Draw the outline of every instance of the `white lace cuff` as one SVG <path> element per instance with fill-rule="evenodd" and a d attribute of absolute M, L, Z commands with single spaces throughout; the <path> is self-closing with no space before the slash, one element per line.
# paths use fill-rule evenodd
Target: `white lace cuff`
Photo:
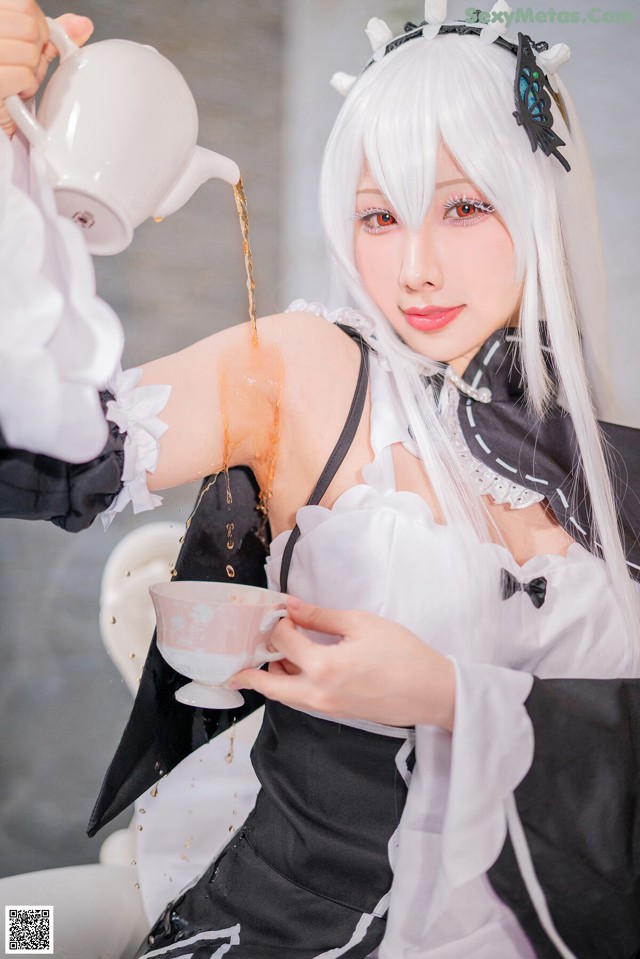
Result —
<path fill-rule="evenodd" d="M 158 416 L 166 405 L 172 388 L 167 385 L 151 385 L 137 387 L 143 372 L 138 367 L 124 372 L 118 371 L 106 387 L 116 398 L 107 404 L 107 418 L 116 424 L 121 432 L 126 432 L 124 451 L 123 487 L 111 506 L 101 514 L 104 529 L 108 528 L 115 515 L 131 501 L 134 513 L 153 509 L 162 504 L 162 497 L 148 490 L 146 474 L 155 472 L 159 453 L 159 440 L 168 427 Z"/>
<path fill-rule="evenodd" d="M 119 362 L 123 344 L 122 326 L 113 310 L 96 295 L 93 264 L 78 226 L 58 214 L 42 158 L 30 154 L 18 134 L 11 142 L 0 133 L 0 368 L 0 424 L 8 443 L 15 448 L 41 453 L 74 463 L 88 462 L 100 453 L 108 437 L 99 394 Z"/>

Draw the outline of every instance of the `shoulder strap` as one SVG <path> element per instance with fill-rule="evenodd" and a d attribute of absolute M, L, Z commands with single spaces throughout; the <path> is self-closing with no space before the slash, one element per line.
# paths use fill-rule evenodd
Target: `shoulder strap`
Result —
<path fill-rule="evenodd" d="M 308 500 L 306 505 L 317 505 L 328 488 L 351 445 L 359 426 L 366 397 L 369 378 L 369 348 L 360 335 L 354 329 L 340 324 L 336 324 L 359 345 L 361 354 L 360 367 L 355 389 L 348 415 L 345 424 L 334 448 Z M 300 530 L 297 523 L 291 532 L 283 553 L 280 576 L 280 592 L 287 592 L 289 571 L 294 547 L 300 535 Z"/>

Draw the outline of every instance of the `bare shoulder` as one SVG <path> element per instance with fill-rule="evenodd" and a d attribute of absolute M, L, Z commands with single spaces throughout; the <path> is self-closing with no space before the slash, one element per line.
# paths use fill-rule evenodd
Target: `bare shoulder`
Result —
<path fill-rule="evenodd" d="M 348 407 L 354 390 L 361 353 L 353 340 L 334 324 L 315 314 L 300 312 L 273 315 L 259 320 L 259 334 L 261 339 L 275 347 L 282 359 L 285 376 L 283 387 L 283 400 L 295 420 L 302 416 L 305 423 L 335 413 L 341 418 Z"/>
<path fill-rule="evenodd" d="M 333 323 L 321 316 L 306 312 L 289 312 L 261 318 L 258 322 L 259 335 L 264 337 L 278 347 L 287 366 L 291 363 L 297 365 L 304 364 L 308 367 L 329 355 L 333 356 L 339 361 L 345 359 L 348 364 L 348 357 L 357 357 L 358 351 L 350 337 L 346 336 L 342 330 Z M 320 357 L 313 357 L 316 350 L 320 353 Z"/>

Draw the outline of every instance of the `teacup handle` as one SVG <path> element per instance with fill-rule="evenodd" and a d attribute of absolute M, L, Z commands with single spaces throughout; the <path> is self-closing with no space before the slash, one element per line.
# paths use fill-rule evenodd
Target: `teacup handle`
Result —
<path fill-rule="evenodd" d="M 285 654 L 278 651 L 269 651 L 265 644 L 259 644 L 254 651 L 254 662 L 257 664 L 281 660 L 285 658 Z M 259 628 L 260 633 L 266 633 L 270 631 L 278 620 L 288 615 L 286 609 L 281 608 L 269 610 L 265 613 Z"/>
<path fill-rule="evenodd" d="M 274 662 L 286 658 L 285 653 L 278 651 L 272 651 L 268 650 L 265 644 L 259 644 L 254 651 L 254 663 L 257 665 L 268 662 Z"/>
<path fill-rule="evenodd" d="M 261 622 L 259 629 L 260 634 L 268 632 L 272 629 L 276 622 L 288 615 L 287 610 L 283 608 L 278 608 L 276 609 L 268 610 L 265 614 Z"/>
<path fill-rule="evenodd" d="M 45 130 L 37 121 L 24 101 L 17 94 L 7 97 L 5 104 L 11 117 L 32 146 L 36 148 L 44 149 L 49 141 Z M 51 18 L 46 17 L 47 22 L 52 40 L 58 49 L 61 63 L 78 52 L 80 48 L 70 39 L 61 25 Z"/>

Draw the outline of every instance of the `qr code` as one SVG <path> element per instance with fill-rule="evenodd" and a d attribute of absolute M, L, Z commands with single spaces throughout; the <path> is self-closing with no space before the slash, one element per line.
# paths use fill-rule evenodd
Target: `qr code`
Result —
<path fill-rule="evenodd" d="M 5 954 L 10 955 L 42 955 L 53 954 L 53 923 L 54 911 L 53 906 L 5 906 Z"/>

